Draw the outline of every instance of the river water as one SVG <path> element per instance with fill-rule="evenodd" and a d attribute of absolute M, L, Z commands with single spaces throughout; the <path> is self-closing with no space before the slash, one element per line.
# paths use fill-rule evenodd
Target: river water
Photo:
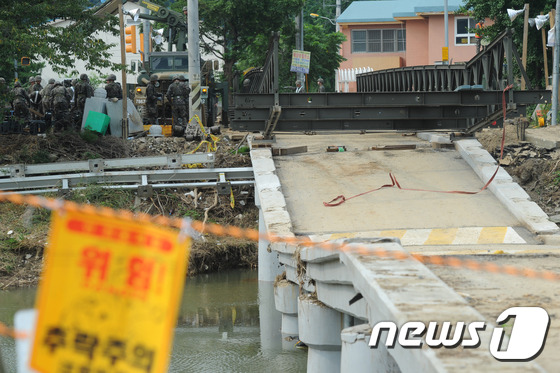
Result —
<path fill-rule="evenodd" d="M 272 283 L 258 282 L 257 271 L 243 270 L 236 270 L 198 276 L 187 279 L 174 337 L 173 351 L 168 371 L 177 373 L 192 372 L 304 372 L 306 368 L 307 354 L 304 350 L 294 349 L 293 344 L 297 341 L 289 342 L 283 341 L 280 334 L 281 314 L 275 310 Z M 0 321 L 11 326 L 16 310 L 33 308 L 36 288 L 0 291 Z M 16 367 L 14 340 L 0 336 L 0 353 L 4 363 L 6 373 L 16 373 Z"/>

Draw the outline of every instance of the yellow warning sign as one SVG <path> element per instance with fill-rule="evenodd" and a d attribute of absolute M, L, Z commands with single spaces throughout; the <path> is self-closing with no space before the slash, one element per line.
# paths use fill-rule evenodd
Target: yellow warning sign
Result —
<path fill-rule="evenodd" d="M 38 318 L 30 366 L 40 372 L 126 372 L 137 373 L 167 372 L 174 329 L 185 277 L 190 247 L 190 238 L 180 236 L 176 231 L 143 223 L 83 213 L 84 212 L 54 212 L 45 265 L 37 297 Z"/>

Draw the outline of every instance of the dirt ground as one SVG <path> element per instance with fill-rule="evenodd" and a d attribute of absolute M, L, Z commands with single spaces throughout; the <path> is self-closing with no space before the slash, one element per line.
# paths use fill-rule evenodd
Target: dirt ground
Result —
<path fill-rule="evenodd" d="M 178 137 L 142 137 L 127 141 L 113 137 L 81 136 L 75 131 L 43 137 L 23 135 L 0 136 L 0 165 L 25 163 L 31 164 L 74 161 L 101 158 L 109 159 L 183 153 L 188 153 L 196 149 L 200 142 L 190 142 Z M 12 287 L 36 285 L 38 281 L 43 264 L 43 251 L 48 232 L 49 212 L 7 203 L 0 203 L 0 290 Z M 123 193 L 121 207 L 154 215 L 186 216 L 192 219 L 248 228 L 258 228 L 258 211 L 254 204 L 252 188 L 234 189 L 235 207 L 231 209 L 229 196 L 216 196 L 215 191 L 210 189 L 197 191 L 197 198 L 188 195 L 186 190 L 156 191 L 154 197 L 139 199 L 132 193 Z M 189 275 L 238 267 L 255 267 L 257 262 L 257 244 L 251 241 L 203 235 L 201 239 L 194 241 L 190 258 Z M 250 155 L 234 152 L 238 144 L 229 141 L 228 136 L 220 136 L 217 145 L 215 167 L 251 167 Z M 99 189 L 86 198 L 88 202 L 104 204 L 103 198 L 110 197 Z M 198 151 L 206 151 L 204 143 Z"/>
<path fill-rule="evenodd" d="M 530 143 L 519 140 L 516 131 L 516 127 L 512 125 L 506 125 L 506 132 L 502 166 L 529 195 L 533 201 L 539 205 L 556 223 L 560 222 L 560 149 L 548 150 L 536 147 Z M 503 129 L 485 129 L 477 133 L 476 137 L 482 145 L 496 160 L 500 160 L 500 152 Z"/>

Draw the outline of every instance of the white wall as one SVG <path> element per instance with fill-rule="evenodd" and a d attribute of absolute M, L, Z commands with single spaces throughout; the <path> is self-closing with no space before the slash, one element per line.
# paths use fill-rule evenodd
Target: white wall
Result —
<path fill-rule="evenodd" d="M 122 82 L 122 72 L 119 70 L 112 70 L 107 68 L 101 69 L 101 73 L 91 70 L 85 70 L 86 62 L 81 60 L 76 60 L 74 68 L 70 68 L 66 74 L 61 74 L 54 72 L 50 64 L 47 61 L 45 68 L 40 72 L 43 80 L 42 84 L 45 86 L 50 78 L 57 80 L 61 80 L 71 78 L 79 78 L 80 73 L 86 73 L 88 76 L 97 75 L 103 79 L 108 75 L 112 73 L 117 76 L 117 82 Z M 97 36 L 109 44 L 116 44 L 108 50 L 112 57 L 110 61 L 121 64 L 121 56 L 120 37 L 111 35 L 112 34 L 104 33 Z M 130 67 L 132 61 L 136 61 L 137 66 L 141 63 L 140 54 L 136 54 L 126 53 L 126 64 Z M 133 74 L 127 74 L 127 84 L 136 84 L 137 73 Z M 132 3 L 125 3 L 122 9 L 129 11 L 140 7 Z M 68 21 L 58 21 L 55 23 L 61 27 L 66 27 L 71 23 Z M 216 60 L 217 58 L 213 55 L 201 55 L 202 59 Z M 137 34 L 137 46 L 139 51 L 140 43 L 140 39 Z M 125 26 L 130 17 L 125 15 Z M 77 70 L 78 74 L 71 75 L 73 69 Z M 165 44 L 164 50 L 167 50 L 167 43 L 163 43 Z M 220 69 L 223 65 L 223 61 L 220 61 Z M 139 27 L 136 28 L 138 33 Z M 145 8 L 139 8 L 143 10 Z"/>

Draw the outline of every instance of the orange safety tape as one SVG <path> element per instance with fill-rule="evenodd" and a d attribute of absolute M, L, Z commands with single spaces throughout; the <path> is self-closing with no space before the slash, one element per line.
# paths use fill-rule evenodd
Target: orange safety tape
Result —
<path fill-rule="evenodd" d="M 402 260 L 414 258 L 422 263 L 460 268 L 514 276 L 553 281 L 560 281 L 560 274 L 549 270 L 538 271 L 528 268 L 521 268 L 517 267 L 448 256 L 412 254 L 402 251 L 392 251 L 370 245 L 341 243 L 328 241 L 320 242 L 314 242 L 308 237 L 292 237 L 280 236 L 272 234 L 262 233 L 254 229 L 246 229 L 233 226 L 224 226 L 213 223 L 204 224 L 200 221 L 191 221 L 191 227 L 198 232 L 204 232 L 218 236 L 228 236 L 236 238 L 243 238 L 255 241 L 261 239 L 273 243 L 284 243 L 292 246 L 315 247 L 332 251 L 351 251 L 359 255 Z M 81 205 L 74 202 L 54 199 L 31 195 L 24 196 L 19 194 L 0 192 L 0 202 L 7 201 L 16 204 L 24 204 L 60 211 L 81 211 L 102 216 L 147 222 L 179 228 L 184 227 L 185 219 L 161 216 L 153 216 L 142 213 L 135 214 L 126 210 L 115 210 L 105 207 L 97 207 L 90 205 Z M 0 322 L 0 336 L 7 336 L 13 338 L 26 338 L 26 333 L 17 332 Z"/>
<path fill-rule="evenodd" d="M 340 195 L 328 202 L 323 202 L 324 207 L 334 207 L 342 204 L 351 199 L 385 188 L 397 187 L 399 189 L 409 191 L 418 191 L 438 193 L 461 194 L 466 194 L 470 195 L 479 193 L 487 189 L 494 179 L 498 172 L 503 155 L 505 140 L 505 122 L 507 110 L 506 111 L 505 92 L 514 86 L 509 84 L 503 91 L 502 97 L 503 115 L 504 122 L 501 143 L 501 148 L 499 161 L 496 170 L 486 184 L 478 191 L 447 191 L 423 189 L 407 188 L 403 188 L 396 179 L 396 178 L 392 173 L 388 173 L 392 183 L 383 185 L 377 188 L 349 197 L 345 197 L 344 195 Z"/>
<path fill-rule="evenodd" d="M 523 277 L 534 278 L 556 281 L 560 280 L 560 274 L 549 270 L 537 271 L 531 269 L 487 263 L 453 257 L 433 255 L 409 254 L 405 252 L 396 252 L 364 245 L 341 243 L 327 241 L 323 242 L 314 242 L 308 237 L 289 237 L 266 233 L 261 233 L 254 229 L 246 229 L 234 226 L 224 226 L 213 223 L 204 223 L 200 221 L 191 221 L 191 227 L 196 231 L 221 236 L 225 236 L 248 239 L 254 241 L 263 240 L 273 243 L 284 243 L 292 246 L 315 247 L 335 251 L 344 251 L 350 249 L 357 254 L 397 259 L 408 259 L 413 258 L 423 263 L 467 268 L 473 270 L 504 274 Z M 0 193 L 0 201 L 7 201 L 17 204 L 26 204 L 37 207 L 42 207 L 52 210 L 81 211 L 104 216 L 157 224 L 164 226 L 171 226 L 181 229 L 184 225 L 185 219 L 162 216 L 154 216 L 142 213 L 135 213 L 125 210 L 116 210 L 106 207 L 97 207 L 90 205 L 82 205 L 69 201 L 58 200 L 32 195 L 27 196 L 11 193 Z"/>
<path fill-rule="evenodd" d="M 27 334 L 23 332 L 18 332 L 4 324 L 4 323 L 0 322 L 0 336 L 4 336 L 16 339 L 26 338 Z"/>

